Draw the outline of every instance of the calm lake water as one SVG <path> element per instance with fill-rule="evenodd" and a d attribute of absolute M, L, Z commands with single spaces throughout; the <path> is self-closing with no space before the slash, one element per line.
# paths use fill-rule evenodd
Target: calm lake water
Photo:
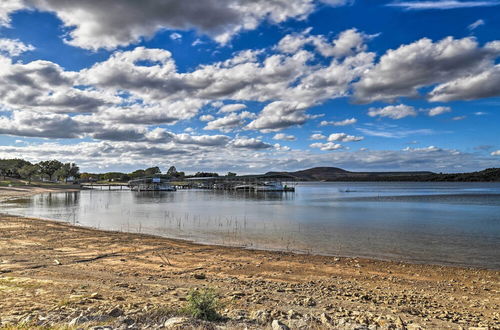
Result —
<path fill-rule="evenodd" d="M 58 220 L 85 226 L 103 229 L 154 234 L 167 237 L 185 239 L 195 242 L 341 256 L 354 256 L 415 262 L 473 266 L 500 269 L 500 183 L 339 183 L 300 183 L 294 193 L 257 193 L 203 190 L 182 190 L 175 192 L 85 191 L 80 192 L 43 194 L 0 204 L 0 212 Z"/>

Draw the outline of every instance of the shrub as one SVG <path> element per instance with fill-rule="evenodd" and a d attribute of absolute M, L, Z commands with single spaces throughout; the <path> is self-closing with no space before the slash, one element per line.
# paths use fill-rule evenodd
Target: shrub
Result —
<path fill-rule="evenodd" d="M 210 288 L 204 288 L 206 289 L 194 290 L 190 291 L 187 297 L 187 304 L 184 311 L 192 317 L 209 321 L 217 321 L 221 319 L 221 317 L 218 311 L 221 307 L 218 296 L 214 290 Z"/>

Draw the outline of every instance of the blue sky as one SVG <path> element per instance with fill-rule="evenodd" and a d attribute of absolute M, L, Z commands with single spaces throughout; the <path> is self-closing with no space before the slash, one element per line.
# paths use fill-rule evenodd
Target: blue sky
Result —
<path fill-rule="evenodd" d="M 140 3 L 130 0 L 71 2 L 59 0 L 8 0 L 0 3 L 0 158 L 20 157 L 34 161 L 56 158 L 76 162 L 86 171 L 130 170 L 157 165 L 166 170 L 171 165 L 188 172 L 203 170 L 244 173 L 300 169 L 316 166 L 336 166 L 351 170 L 429 170 L 441 172 L 461 172 L 500 166 L 500 160 L 500 40 L 500 1 L 431 0 L 427 1 L 265 0 L 248 1 L 236 0 L 199 2 L 147 0 Z"/>

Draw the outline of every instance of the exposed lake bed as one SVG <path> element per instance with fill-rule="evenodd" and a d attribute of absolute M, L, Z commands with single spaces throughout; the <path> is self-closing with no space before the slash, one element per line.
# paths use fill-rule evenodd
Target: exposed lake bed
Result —
<path fill-rule="evenodd" d="M 411 262 L 480 267 L 500 269 L 498 250 L 500 243 L 500 183 L 371 183 L 338 182 L 334 183 L 300 183 L 294 193 L 259 193 L 201 190 L 183 190 L 171 192 L 89 191 L 41 194 L 13 200 L 0 206 L 1 212 L 31 217 L 57 220 L 99 229 L 151 234 L 166 237 L 183 239 L 199 243 L 314 254 L 370 258 Z"/>
<path fill-rule="evenodd" d="M 200 245 L 184 241 L 145 235 L 149 228 L 163 228 L 164 232 L 176 227 L 187 235 L 189 227 L 183 227 L 182 222 L 202 230 L 206 223 L 218 224 L 224 229 L 213 233 L 227 232 L 226 241 L 245 231 L 234 231 L 235 224 L 258 229 L 257 235 L 262 235 L 261 223 L 254 223 L 248 212 L 246 220 L 236 220 L 234 216 L 201 218 L 192 213 L 183 217 L 171 210 L 159 220 L 147 212 L 160 205 L 183 206 L 182 198 L 195 197 L 207 200 L 196 207 L 201 211 L 211 213 L 207 205 L 214 205 L 214 211 L 226 209 L 219 193 L 195 190 L 161 194 L 99 191 L 61 192 L 28 196 L 26 191 L 2 204 L 4 209 L 39 210 L 34 205 L 44 206 L 53 213 L 36 216 L 57 219 L 54 214 L 61 214 L 60 221 L 49 221 L 23 217 L 0 216 L 0 289 L 0 308 L 2 312 L 2 325 L 17 324 L 27 321 L 45 325 L 81 322 L 84 327 L 106 324 L 118 328 L 126 323 L 160 328 L 183 307 L 189 289 L 212 287 L 222 296 L 225 308 L 222 312 L 227 320 L 217 325 L 231 329 L 260 329 L 268 327 L 274 319 L 295 329 L 301 326 L 342 329 L 364 326 L 380 329 L 430 329 L 480 326 L 495 328 L 500 326 L 498 311 L 500 307 L 500 275 L 498 271 L 478 268 L 445 267 L 425 262 L 420 264 L 359 258 L 312 255 L 305 251 L 301 253 L 278 252 L 209 245 Z M 242 204 L 234 212 L 256 208 L 258 203 L 261 212 L 275 211 L 275 220 L 295 209 L 286 203 L 298 203 L 303 193 L 298 188 L 295 195 L 228 195 L 223 198 Z M 385 199 L 377 205 L 392 205 L 384 200 L 411 195 L 404 193 L 378 194 L 374 197 L 337 190 L 337 199 Z M 122 228 L 105 228 L 108 219 L 120 219 L 119 216 L 147 220 L 138 225 L 121 223 Z M 317 206 L 325 203 L 339 206 L 324 195 L 314 197 L 309 192 L 306 197 L 317 200 L 304 202 Z M 213 324 L 184 320 L 191 327 L 214 328 Z M 83 223 L 77 214 L 94 214 L 94 224 Z M 454 187 L 434 196 L 447 196 L 445 204 L 450 202 L 450 190 L 465 194 Z M 484 187 L 475 187 L 472 194 L 481 200 L 485 194 Z M 478 204 L 496 208 L 491 186 L 486 193 L 493 202 Z M 303 223 L 282 222 L 290 226 L 323 223 L 317 219 Z M 276 229 L 267 223 L 266 228 L 271 237 L 276 237 Z M 432 198 L 426 209 L 444 204 Z M 374 223 L 386 229 L 390 224 L 379 220 Z M 141 206 L 132 212 L 126 205 Z M 496 236 L 493 225 L 489 231 Z M 484 228 L 475 233 L 485 233 Z"/>

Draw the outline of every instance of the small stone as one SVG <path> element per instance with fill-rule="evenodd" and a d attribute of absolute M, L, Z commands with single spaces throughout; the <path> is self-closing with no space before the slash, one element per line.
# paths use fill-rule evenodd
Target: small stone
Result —
<path fill-rule="evenodd" d="M 103 296 L 96 292 L 95 292 L 91 294 L 90 297 L 91 299 L 102 300 L 103 298 Z"/>
<path fill-rule="evenodd" d="M 330 325 L 332 324 L 332 320 L 330 316 L 324 313 L 323 312 L 320 316 L 320 320 L 322 324 L 326 325 Z"/>
<path fill-rule="evenodd" d="M 175 317 L 171 318 L 166 321 L 165 322 L 163 326 L 167 329 L 171 329 L 182 328 L 186 327 L 189 323 L 189 318 L 183 317 Z"/>
<path fill-rule="evenodd" d="M 287 326 L 279 321 L 280 320 L 273 320 L 272 324 L 271 325 L 273 330 L 289 330 L 288 326 Z"/>
<path fill-rule="evenodd" d="M 109 316 L 114 317 L 118 317 L 123 315 L 123 311 L 118 307 L 116 307 L 114 308 L 107 313 Z"/>
<path fill-rule="evenodd" d="M 85 323 L 90 321 L 88 317 L 81 315 L 80 315 L 69 322 L 69 326 L 75 326 L 80 324 Z"/>
<path fill-rule="evenodd" d="M 206 279 L 206 275 L 202 273 L 196 273 L 198 274 L 194 274 L 194 278 L 197 279 L 201 280 Z"/>

